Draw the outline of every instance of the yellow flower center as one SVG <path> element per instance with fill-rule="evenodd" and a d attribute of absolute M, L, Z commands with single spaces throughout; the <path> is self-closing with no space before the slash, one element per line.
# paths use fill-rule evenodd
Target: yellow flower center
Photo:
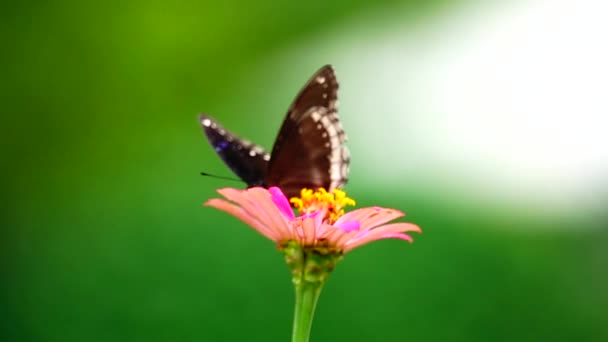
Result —
<path fill-rule="evenodd" d="M 324 188 L 320 188 L 316 191 L 306 188 L 301 190 L 301 194 L 300 197 L 294 197 L 289 200 L 299 212 L 301 214 L 299 215 L 306 214 L 320 210 L 326 210 L 326 215 L 325 219 L 329 221 L 332 225 L 338 218 L 344 214 L 344 208 L 347 206 L 355 206 L 355 201 L 347 196 L 344 191 L 336 189 L 331 192 L 327 192 Z"/>

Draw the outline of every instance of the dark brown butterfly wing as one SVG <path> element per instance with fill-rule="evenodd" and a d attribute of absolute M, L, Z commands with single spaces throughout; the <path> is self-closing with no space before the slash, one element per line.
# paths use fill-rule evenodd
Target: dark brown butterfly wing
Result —
<path fill-rule="evenodd" d="M 326 65 L 316 72 L 306 84 L 297 96 L 288 111 L 274 145 L 265 178 L 267 186 L 279 186 L 288 197 L 298 196 L 302 188 L 315 188 L 322 187 L 329 190 L 342 187 L 347 181 L 349 163 L 350 159 L 348 151 L 345 145 L 346 135 L 341 125 L 337 112 L 337 98 L 338 84 L 332 66 Z"/>
<path fill-rule="evenodd" d="M 265 186 L 264 179 L 266 174 L 268 161 L 270 157 L 262 148 L 246 140 L 242 139 L 223 128 L 216 120 L 206 115 L 200 115 L 200 122 L 209 141 L 217 153 L 235 174 L 250 186 Z"/>

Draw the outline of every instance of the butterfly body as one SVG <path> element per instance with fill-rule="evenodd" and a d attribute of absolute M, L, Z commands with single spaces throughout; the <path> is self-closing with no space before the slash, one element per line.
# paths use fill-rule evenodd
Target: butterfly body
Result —
<path fill-rule="evenodd" d="M 327 65 L 317 71 L 309 80 L 296 97 L 289 109 L 277 136 L 271 154 L 266 153 L 261 147 L 238 137 L 224 128 L 214 119 L 206 115 L 200 115 L 200 121 L 207 138 L 217 153 L 232 171 L 249 186 L 277 186 L 289 197 L 298 196 L 302 188 L 315 189 L 321 187 L 330 190 L 342 187 L 347 182 L 350 157 L 345 145 L 346 135 L 343 130 L 337 112 L 337 96 L 338 84 L 332 68 Z"/>

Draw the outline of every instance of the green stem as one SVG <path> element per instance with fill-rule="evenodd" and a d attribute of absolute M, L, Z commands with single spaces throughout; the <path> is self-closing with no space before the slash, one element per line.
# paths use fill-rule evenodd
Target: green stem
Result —
<path fill-rule="evenodd" d="M 342 260 L 342 254 L 327 247 L 323 246 L 306 247 L 302 246 L 297 241 L 287 241 L 279 246 L 279 250 L 284 254 L 292 275 L 292 281 L 295 287 L 295 306 L 292 342 L 308 342 L 312 324 L 315 308 L 323 285 L 335 267 L 338 261 Z"/>
<path fill-rule="evenodd" d="M 308 342 L 310 334 L 315 309 L 323 284 L 322 282 L 311 282 L 303 281 L 300 283 L 295 285 L 295 306 L 292 342 Z"/>

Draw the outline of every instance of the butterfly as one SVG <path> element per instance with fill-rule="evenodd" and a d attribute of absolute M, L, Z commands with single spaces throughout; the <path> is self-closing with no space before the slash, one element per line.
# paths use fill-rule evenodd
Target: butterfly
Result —
<path fill-rule="evenodd" d="M 315 189 L 322 187 L 330 191 L 344 186 L 348 179 L 350 158 L 348 149 L 345 145 L 347 138 L 337 113 L 337 96 L 338 84 L 333 68 L 329 65 L 324 65 L 306 83 L 289 107 L 270 154 L 265 152 L 263 148 L 228 131 L 214 119 L 204 114 L 200 114 L 200 122 L 206 137 L 217 153 L 234 173 L 250 187 L 257 186 L 269 187 L 278 186 L 288 198 L 299 196 L 302 188 Z"/>

